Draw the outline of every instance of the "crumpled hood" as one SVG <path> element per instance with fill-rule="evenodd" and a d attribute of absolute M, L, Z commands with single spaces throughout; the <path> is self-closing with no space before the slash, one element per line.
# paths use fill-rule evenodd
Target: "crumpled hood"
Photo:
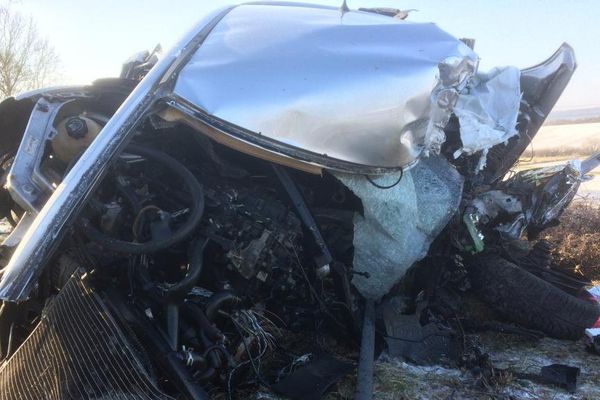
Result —
<path fill-rule="evenodd" d="M 249 5 L 237 6 L 221 19 L 179 74 L 174 93 L 202 112 L 248 132 L 246 140 L 255 142 L 258 146 L 313 162 L 327 168 L 351 172 L 362 172 L 360 166 L 380 167 L 384 172 L 413 164 L 424 150 L 437 151 L 444 140 L 443 130 L 458 95 L 476 69 L 477 57 L 469 47 L 430 23 L 414 23 L 358 11 L 341 12 L 338 8 L 298 5 Z M 332 160 L 342 161 L 333 166 Z"/>

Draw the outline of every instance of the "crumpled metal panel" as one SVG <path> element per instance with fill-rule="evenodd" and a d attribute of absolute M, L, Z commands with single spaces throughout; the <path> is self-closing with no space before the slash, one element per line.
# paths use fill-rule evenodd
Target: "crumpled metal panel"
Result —
<path fill-rule="evenodd" d="M 481 152 L 480 162 L 477 168 L 478 172 L 485 167 L 486 157 L 489 149 L 495 145 L 506 142 L 510 138 L 518 133 L 517 128 L 517 120 L 521 101 L 520 70 L 512 66 L 500 68 L 496 68 L 487 73 L 481 73 L 476 75 L 469 84 L 467 88 L 460 93 L 453 111 L 460 123 L 462 148 L 457 151 L 454 157 L 458 157 L 461 153 L 471 154 Z"/>
<path fill-rule="evenodd" d="M 567 85 L 577 66 L 574 51 L 568 44 L 563 43 L 557 51 L 548 59 L 537 65 L 520 71 L 520 89 L 522 97 L 519 126 L 519 135 L 515 136 L 505 144 L 496 145 L 491 149 L 482 173 L 484 184 L 498 183 L 509 171 L 532 141 Z"/>
<path fill-rule="evenodd" d="M 287 5 L 264 5 L 251 4 L 235 7 L 216 26 L 179 74 L 174 91 L 176 95 L 209 115 L 252 132 L 257 139 L 277 143 L 277 152 L 294 156 L 294 150 L 300 149 L 314 155 L 314 162 L 324 167 L 355 173 L 357 169 L 332 166 L 327 160 L 336 159 L 355 165 L 395 169 L 412 164 L 424 150 L 437 151 L 445 138 L 442 131 L 459 92 L 476 69 L 477 57 L 471 49 L 433 24 L 413 23 L 364 12 L 351 11 L 343 13 L 334 8 Z"/>
<path fill-rule="evenodd" d="M 413 169 L 406 172 L 398 184 L 388 189 L 380 189 L 373 186 L 364 176 L 337 173 L 333 174 L 362 201 L 364 215 L 356 214 L 354 218 L 354 256 L 353 265 L 356 272 L 367 272 L 369 276 L 355 274 L 351 282 L 365 298 L 378 299 L 385 295 L 404 275 L 413 264 L 425 256 L 431 243 L 446 225 L 457 210 L 462 196 L 463 178 L 445 159 L 439 156 L 423 158 Z M 397 180 L 399 176 L 391 174 L 377 180 L 377 184 L 388 185 Z"/>

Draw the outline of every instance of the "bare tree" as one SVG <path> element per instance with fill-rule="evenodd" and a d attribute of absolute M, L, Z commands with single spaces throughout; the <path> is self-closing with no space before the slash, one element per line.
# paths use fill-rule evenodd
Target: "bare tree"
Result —
<path fill-rule="evenodd" d="M 32 18 L 25 17 L 7 6 L 0 5 L 0 99 L 22 91 L 34 89 L 47 85 L 57 72 L 59 60 L 56 52 L 47 39 L 41 37 Z"/>

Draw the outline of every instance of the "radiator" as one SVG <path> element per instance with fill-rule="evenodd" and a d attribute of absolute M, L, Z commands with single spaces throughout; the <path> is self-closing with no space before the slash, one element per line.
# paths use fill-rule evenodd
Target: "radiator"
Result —
<path fill-rule="evenodd" d="M 171 398 L 158 389 L 143 362 L 140 353 L 113 318 L 98 295 L 86 285 L 80 274 L 76 273 L 46 308 L 38 325 L 11 358 L 0 367 L 0 400 L 63 400 L 67 399 L 120 400 L 150 400 Z"/>

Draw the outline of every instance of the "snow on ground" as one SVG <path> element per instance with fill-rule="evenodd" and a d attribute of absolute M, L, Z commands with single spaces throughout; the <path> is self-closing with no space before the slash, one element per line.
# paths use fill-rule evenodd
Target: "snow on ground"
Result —
<path fill-rule="evenodd" d="M 536 135 L 533 141 L 532 146 L 533 151 L 542 154 L 548 150 L 561 149 L 571 149 L 574 153 L 582 149 L 597 148 L 600 144 L 600 123 L 585 123 L 583 124 L 553 125 L 547 126 L 543 126 Z"/>
<path fill-rule="evenodd" d="M 519 399 L 553 399 L 557 400 L 586 399 L 600 399 L 600 356 L 588 353 L 584 341 L 567 341 L 545 338 L 535 342 L 510 335 L 489 332 L 473 336 L 481 345 L 483 351 L 488 353 L 493 364 L 496 368 L 513 372 L 505 372 L 494 383 L 484 382 L 471 372 L 437 366 L 421 367 L 382 356 L 376 367 L 375 386 L 375 399 L 381 400 L 402 399 Z M 581 369 L 577 390 L 572 395 L 563 389 L 533 382 L 527 379 L 520 379 L 514 375 L 518 373 L 538 374 L 541 367 L 556 363 L 567 364 Z"/>
<path fill-rule="evenodd" d="M 583 159 L 600 150 L 600 123 L 578 124 L 543 126 L 535 137 L 531 145 L 524 153 L 519 163 L 515 169 L 520 170 L 551 166 L 561 164 L 566 164 L 568 160 L 577 159 Z M 592 172 L 593 179 L 582 183 L 578 196 L 596 199 L 600 199 L 600 168 Z"/>

